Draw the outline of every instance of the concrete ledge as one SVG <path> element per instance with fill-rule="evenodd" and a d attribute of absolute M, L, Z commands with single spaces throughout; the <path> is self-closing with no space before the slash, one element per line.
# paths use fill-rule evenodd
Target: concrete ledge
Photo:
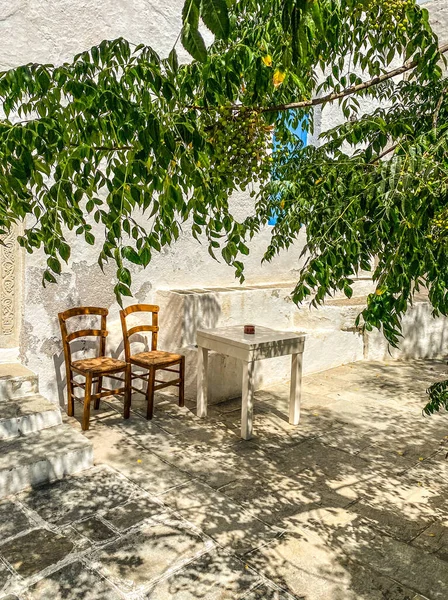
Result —
<path fill-rule="evenodd" d="M 62 478 L 67 475 L 87 469 L 93 465 L 93 451 L 92 444 L 81 434 L 66 425 L 60 425 L 39 432 L 5 441 L 0 442 L 0 497 L 4 497 L 18 492 L 32 486 Z"/>
<path fill-rule="evenodd" d="M 6 364 L 0 364 L 0 401 L 22 398 L 28 395 L 33 395 L 38 393 L 38 376 L 34 373 L 22 365 L 18 364 Z"/>
<path fill-rule="evenodd" d="M 0 440 L 8 439 L 20 435 L 25 435 L 62 424 L 61 410 L 56 405 L 39 395 L 35 395 L 13 400 L 4 401 L 0 403 Z"/>
<path fill-rule="evenodd" d="M 404 360 L 415 359 L 430 359 L 445 358 L 448 354 L 448 319 L 444 317 L 433 318 L 430 302 L 418 301 L 410 308 L 404 317 L 402 323 L 402 331 L 403 335 L 398 348 L 390 348 L 381 331 L 375 330 L 365 334 L 365 359 L 370 360 L 381 360 L 400 359 Z"/>

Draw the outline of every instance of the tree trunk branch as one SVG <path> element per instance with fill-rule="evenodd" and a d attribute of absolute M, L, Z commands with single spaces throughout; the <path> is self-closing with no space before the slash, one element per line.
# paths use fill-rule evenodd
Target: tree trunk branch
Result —
<path fill-rule="evenodd" d="M 399 67 L 381 75 L 359 84 L 351 86 L 339 92 L 334 92 L 321 97 L 303 101 L 281 104 L 258 109 L 261 113 L 269 112 L 291 110 L 289 109 L 305 108 L 320 105 L 335 101 L 382 83 L 397 76 L 407 72 L 418 66 L 418 60 L 410 60 Z M 202 110 L 217 110 L 219 107 L 206 107 L 193 105 L 187 107 L 191 109 Z M 448 43 L 438 47 L 439 54 L 444 54 L 448 52 Z M 249 107 L 239 104 L 232 107 L 235 110 L 243 109 Z"/>
<path fill-rule="evenodd" d="M 381 83 L 415 68 L 418 63 L 417 59 L 405 62 L 402 66 L 362 83 L 348 87 L 340 92 L 334 92 L 327 95 L 309 100 L 278 105 L 261 109 L 261 112 L 283 111 L 298 108 L 305 108 L 328 103 L 348 96 Z M 444 54 L 448 52 L 448 44 L 445 44 L 438 48 L 440 54 Z"/>

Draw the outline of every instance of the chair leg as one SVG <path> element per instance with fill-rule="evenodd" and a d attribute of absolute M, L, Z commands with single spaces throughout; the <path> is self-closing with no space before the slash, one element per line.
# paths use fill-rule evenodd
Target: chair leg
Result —
<path fill-rule="evenodd" d="M 125 374 L 125 381 L 124 404 L 124 419 L 128 419 L 130 417 L 131 397 L 131 365 L 127 363 Z"/>
<path fill-rule="evenodd" d="M 72 374 L 71 370 L 67 367 L 67 386 L 66 384 L 67 390 L 67 415 L 70 416 L 74 416 L 74 408 L 73 387 L 71 382 L 72 378 Z"/>
<path fill-rule="evenodd" d="M 84 407 L 82 423 L 82 430 L 85 431 L 89 429 L 90 413 L 90 409 L 92 390 L 92 373 L 87 373 L 86 377 L 85 388 Z"/>
<path fill-rule="evenodd" d="M 98 380 L 96 386 L 96 394 L 100 394 L 102 390 L 102 379 L 104 379 L 100 376 L 99 375 Z M 100 408 L 100 399 L 99 397 L 94 399 L 94 409 L 97 410 Z"/>
<path fill-rule="evenodd" d="M 150 420 L 153 418 L 154 406 L 154 392 L 156 369 L 153 367 L 149 367 L 149 374 L 146 394 L 147 406 L 147 419 Z"/>
<path fill-rule="evenodd" d="M 179 385 L 179 406 L 183 407 L 184 405 L 184 400 L 185 378 L 185 357 L 182 357 L 180 364 L 180 371 L 179 376 L 180 380 Z"/>

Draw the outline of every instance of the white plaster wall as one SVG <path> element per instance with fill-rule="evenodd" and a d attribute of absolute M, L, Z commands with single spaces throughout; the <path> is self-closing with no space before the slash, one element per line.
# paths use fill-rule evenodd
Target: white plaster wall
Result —
<path fill-rule="evenodd" d="M 446 357 L 448 353 L 448 330 L 447 319 L 443 317 L 433 318 L 431 305 L 427 302 L 418 302 L 407 312 L 402 322 L 402 330 L 403 338 L 398 348 L 393 348 L 388 345 L 382 333 L 377 330 L 365 334 L 365 359 L 370 360 L 386 361 L 391 359 L 402 360 Z"/>

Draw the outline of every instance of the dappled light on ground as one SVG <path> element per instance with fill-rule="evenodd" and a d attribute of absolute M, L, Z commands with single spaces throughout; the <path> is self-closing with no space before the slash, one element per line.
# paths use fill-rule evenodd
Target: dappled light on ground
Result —
<path fill-rule="evenodd" d="M 13 514 L 17 527 L 5 526 L 5 541 L 0 546 L 0 589 L 4 593 L 27 590 L 28 598 L 114 598 L 194 600 L 292 600 L 443 600 L 448 598 L 448 460 L 448 416 L 422 417 L 426 386 L 445 374 L 442 362 L 419 361 L 412 363 L 356 363 L 304 378 L 302 420 L 297 428 L 288 424 L 288 384 L 256 392 L 254 438 L 248 442 L 240 440 L 240 398 L 210 406 L 208 419 L 198 420 L 193 401 L 181 409 L 169 395 L 158 395 L 153 421 L 146 421 L 144 399 L 135 394 L 130 420 L 122 420 L 120 400 L 103 401 L 98 411 L 92 411 L 91 429 L 86 434 L 94 444 L 97 467 L 72 478 L 16 496 L 3 508 Z M 51 533 L 61 554 L 56 557 L 44 553 L 39 545 Z M 24 541 L 23 565 L 18 559 L 18 538 Z"/>

